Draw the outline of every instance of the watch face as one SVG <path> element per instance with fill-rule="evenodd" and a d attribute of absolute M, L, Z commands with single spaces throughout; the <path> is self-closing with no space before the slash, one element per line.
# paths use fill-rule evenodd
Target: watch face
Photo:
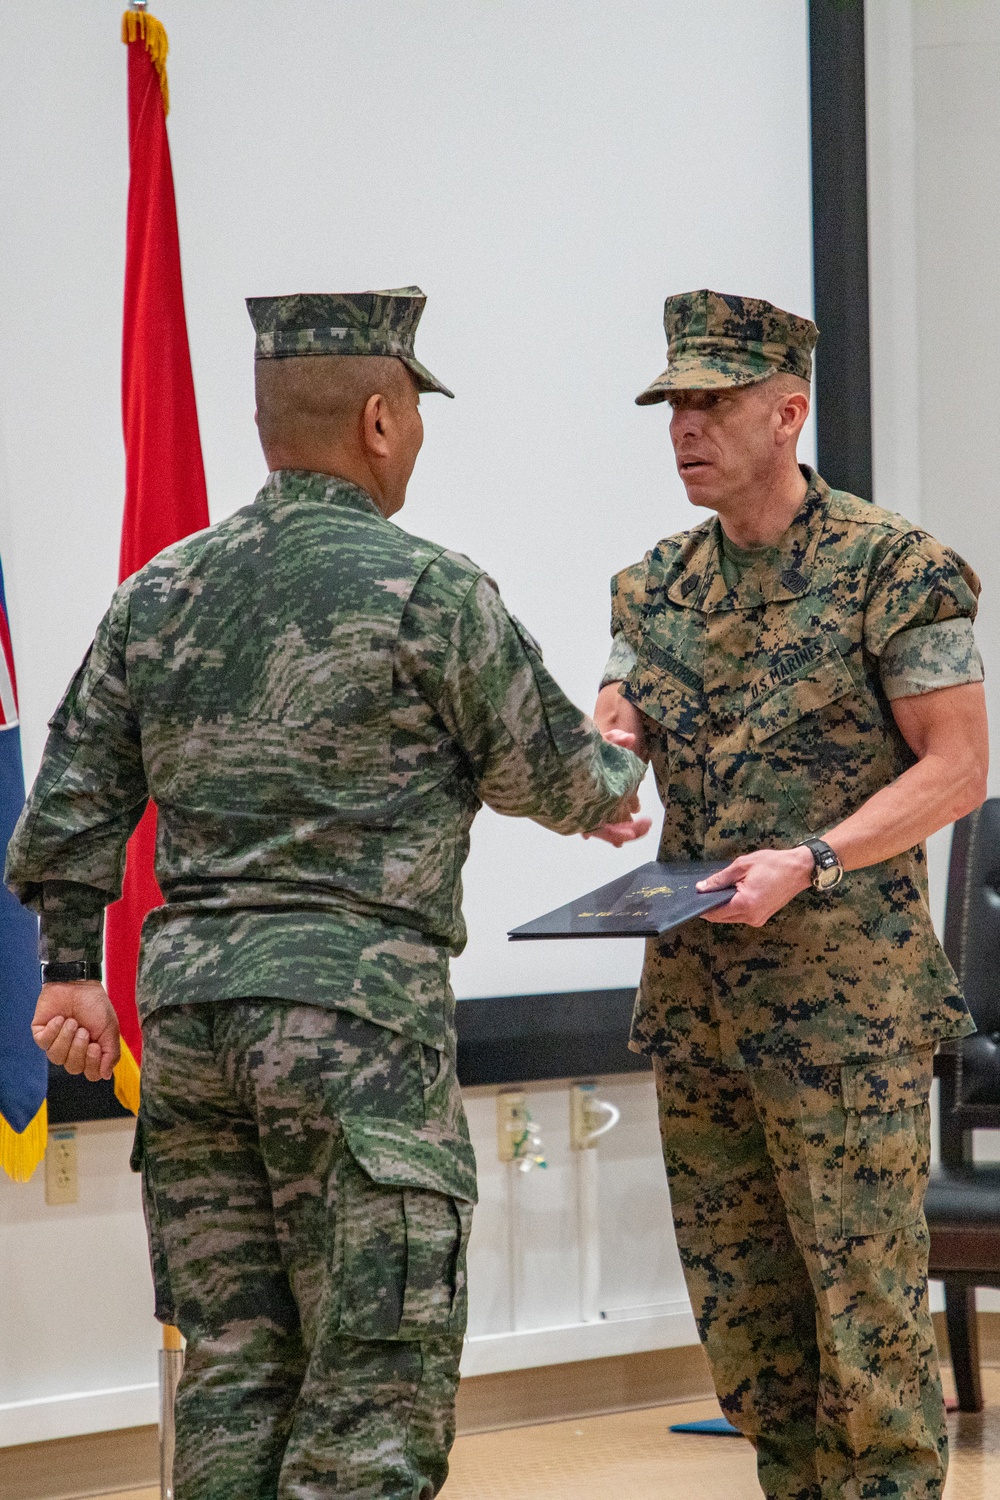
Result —
<path fill-rule="evenodd" d="M 814 884 L 817 889 L 823 891 L 831 889 L 839 883 L 843 874 L 842 868 L 838 862 L 834 862 L 823 868 L 817 868 L 814 878 Z"/>

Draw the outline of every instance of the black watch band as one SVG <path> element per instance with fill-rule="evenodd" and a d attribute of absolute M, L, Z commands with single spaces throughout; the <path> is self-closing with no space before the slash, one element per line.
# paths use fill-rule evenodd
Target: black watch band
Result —
<path fill-rule="evenodd" d="M 87 981 L 102 981 L 102 963 L 91 961 L 61 962 L 42 962 L 40 968 L 42 984 Z"/>
<path fill-rule="evenodd" d="M 809 838 L 802 841 L 801 846 L 809 849 L 814 861 L 814 869 L 811 882 L 814 889 L 824 893 L 830 891 L 840 884 L 845 872 L 838 855 L 824 840 L 817 838 Z"/>

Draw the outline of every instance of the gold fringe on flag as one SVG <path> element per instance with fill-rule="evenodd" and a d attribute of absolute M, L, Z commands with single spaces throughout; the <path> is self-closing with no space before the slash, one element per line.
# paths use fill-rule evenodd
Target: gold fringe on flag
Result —
<path fill-rule="evenodd" d="M 16 1182 L 27 1182 L 44 1156 L 47 1144 L 48 1128 L 47 1103 L 43 1100 L 38 1112 L 22 1132 L 15 1132 L 6 1120 L 0 1117 L 0 1168 Z"/>
<path fill-rule="evenodd" d="M 158 76 L 162 94 L 165 114 L 169 112 L 169 94 L 166 64 L 168 49 L 167 33 L 161 22 L 148 12 L 129 10 L 124 13 L 122 19 L 122 40 L 126 45 L 142 39 Z"/>
<path fill-rule="evenodd" d="M 138 1113 L 140 1098 L 140 1068 L 124 1039 L 121 1042 L 121 1056 L 114 1070 L 114 1090 L 116 1098 L 122 1106 L 134 1114 Z"/>
<path fill-rule="evenodd" d="M 4 1118 L 0 1115 L 0 1169 L 16 1182 L 28 1182 L 45 1154 L 48 1135 L 47 1103 L 43 1100 L 38 1112 L 22 1132 L 16 1132 Z M 126 1042 L 122 1041 L 120 1059 L 114 1070 L 114 1091 L 119 1103 L 133 1114 L 137 1114 L 140 1100 L 140 1069 Z"/>

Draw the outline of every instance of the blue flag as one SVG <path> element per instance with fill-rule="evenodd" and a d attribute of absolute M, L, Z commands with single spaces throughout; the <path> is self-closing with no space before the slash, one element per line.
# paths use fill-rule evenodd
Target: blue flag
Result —
<path fill-rule="evenodd" d="M 45 1106 L 47 1078 L 47 1059 L 34 1042 L 29 1028 L 40 986 L 37 952 L 37 917 L 22 906 L 0 881 L 0 1164 L 14 1178 L 27 1181 L 44 1152 L 47 1129 Z M 13 655 L 0 565 L 0 872 L 5 860 L 8 842 L 24 803 L 24 783 Z"/>

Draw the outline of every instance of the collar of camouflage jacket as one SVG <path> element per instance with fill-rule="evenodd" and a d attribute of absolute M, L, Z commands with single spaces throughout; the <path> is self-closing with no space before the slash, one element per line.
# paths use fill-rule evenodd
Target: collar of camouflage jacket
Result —
<path fill-rule="evenodd" d="M 270 472 L 256 499 L 257 504 L 284 504 L 298 502 L 333 504 L 385 519 L 371 496 L 354 483 L 336 476 L 305 470 L 282 469 Z"/>
<path fill-rule="evenodd" d="M 813 469 L 802 465 L 808 486 L 804 504 L 777 546 L 778 559 L 763 566 L 749 568 L 731 591 L 724 581 L 720 563 L 721 529 L 717 517 L 691 530 L 679 552 L 670 561 L 661 582 L 673 604 L 705 612 L 747 610 L 769 603 L 796 599 L 808 593 L 815 556 L 825 523 L 831 489 Z"/>

